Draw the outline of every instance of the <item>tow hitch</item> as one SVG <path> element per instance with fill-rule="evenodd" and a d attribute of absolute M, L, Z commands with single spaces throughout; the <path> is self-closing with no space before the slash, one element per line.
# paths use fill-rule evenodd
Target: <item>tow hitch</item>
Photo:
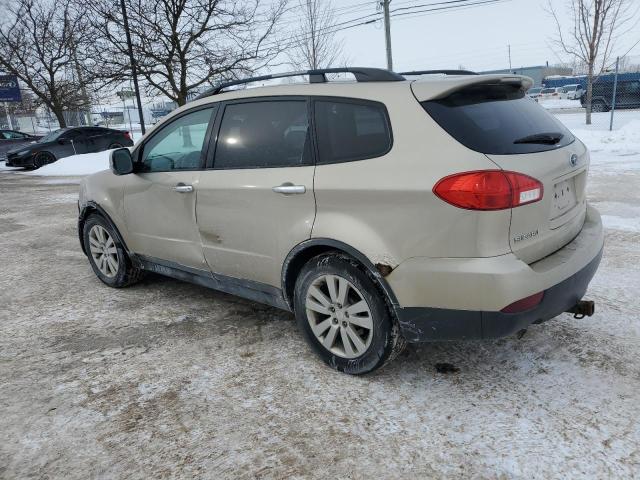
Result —
<path fill-rule="evenodd" d="M 566 312 L 574 314 L 574 318 L 578 319 L 582 319 L 586 316 L 590 316 L 594 315 L 595 305 L 594 301 L 585 300 L 581 300 Z"/>

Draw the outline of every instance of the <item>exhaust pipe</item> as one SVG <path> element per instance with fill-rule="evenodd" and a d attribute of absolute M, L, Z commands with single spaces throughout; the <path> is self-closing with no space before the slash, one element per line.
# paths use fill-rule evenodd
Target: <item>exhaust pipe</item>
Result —
<path fill-rule="evenodd" d="M 582 319 L 586 316 L 593 316 L 595 309 L 595 302 L 588 300 L 580 300 L 572 307 L 566 312 L 574 314 L 574 318 L 578 319 Z"/>

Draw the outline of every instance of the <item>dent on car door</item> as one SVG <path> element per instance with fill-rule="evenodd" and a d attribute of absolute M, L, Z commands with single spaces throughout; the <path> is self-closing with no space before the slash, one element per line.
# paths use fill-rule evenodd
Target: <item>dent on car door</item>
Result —
<path fill-rule="evenodd" d="M 205 257 L 211 270 L 216 273 L 279 287 L 282 263 L 285 257 L 294 246 L 310 237 L 315 215 L 315 202 L 313 190 L 314 165 L 309 124 L 309 106 L 306 98 L 297 97 L 284 99 L 255 99 L 227 103 L 220 117 L 218 138 L 212 168 L 202 172 L 197 202 L 197 218 Z"/>
<path fill-rule="evenodd" d="M 135 167 L 135 173 L 125 176 L 124 211 L 128 237 L 127 241 L 130 249 L 139 254 L 158 260 L 168 261 L 184 267 L 207 271 L 195 217 L 195 206 L 201 169 L 204 164 L 215 106 L 186 112 L 163 126 L 140 146 L 139 160 Z"/>

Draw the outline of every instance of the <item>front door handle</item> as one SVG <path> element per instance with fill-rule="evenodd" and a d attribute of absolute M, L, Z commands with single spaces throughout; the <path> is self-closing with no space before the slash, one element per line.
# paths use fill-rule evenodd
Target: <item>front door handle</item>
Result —
<path fill-rule="evenodd" d="M 272 187 L 272 192 L 279 193 L 287 195 L 294 194 L 304 194 L 306 191 L 306 187 L 303 185 L 294 185 L 290 183 L 286 183 L 279 186 Z"/>
<path fill-rule="evenodd" d="M 183 183 L 178 183 L 174 188 L 175 191 L 179 193 L 188 193 L 193 192 L 194 189 L 192 185 L 187 185 Z"/>

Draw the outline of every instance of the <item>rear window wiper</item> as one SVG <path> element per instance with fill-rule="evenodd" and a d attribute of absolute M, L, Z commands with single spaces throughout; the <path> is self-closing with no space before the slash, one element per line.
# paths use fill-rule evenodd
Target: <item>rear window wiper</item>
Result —
<path fill-rule="evenodd" d="M 544 144 L 553 145 L 558 143 L 564 136 L 564 134 L 557 132 L 551 132 L 547 133 L 540 133 L 527 136 L 517 139 L 512 143 L 516 144 Z"/>

